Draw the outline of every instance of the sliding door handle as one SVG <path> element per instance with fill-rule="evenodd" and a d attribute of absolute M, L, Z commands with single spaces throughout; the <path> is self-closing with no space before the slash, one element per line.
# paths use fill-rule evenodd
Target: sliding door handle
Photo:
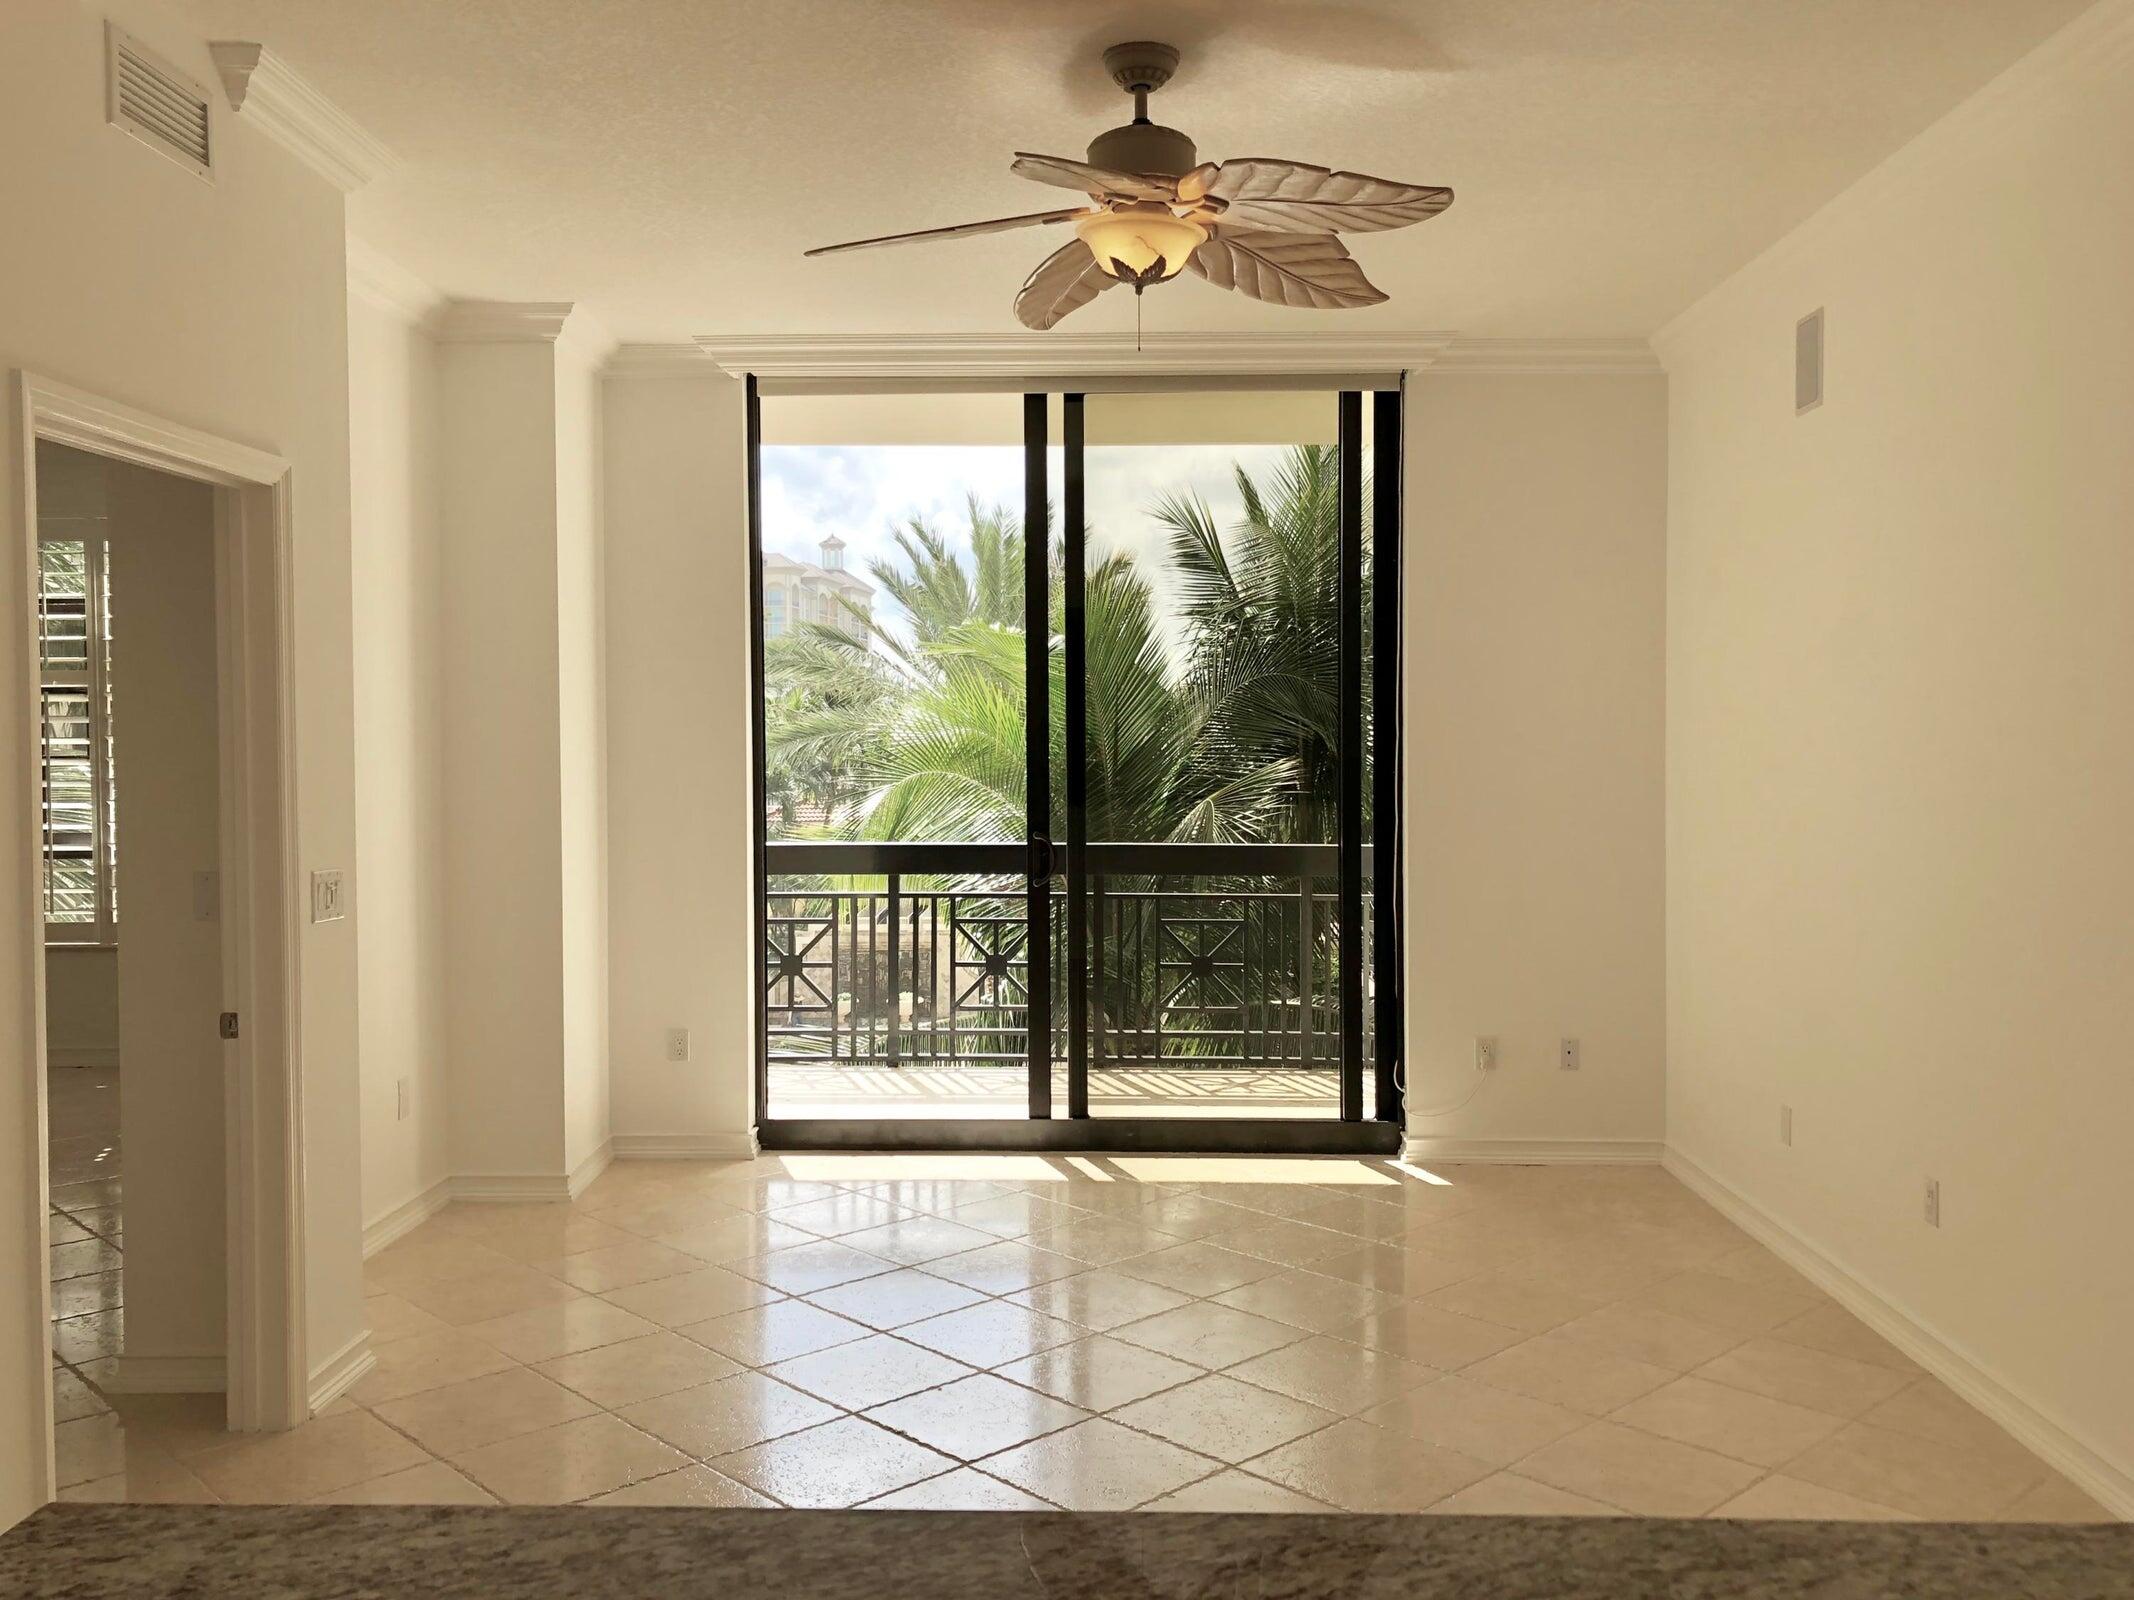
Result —
<path fill-rule="evenodd" d="M 1033 883 L 1046 881 L 1055 875 L 1057 851 L 1053 841 L 1048 836 L 1032 835 L 1029 840 L 1029 857 L 1028 874 Z"/>

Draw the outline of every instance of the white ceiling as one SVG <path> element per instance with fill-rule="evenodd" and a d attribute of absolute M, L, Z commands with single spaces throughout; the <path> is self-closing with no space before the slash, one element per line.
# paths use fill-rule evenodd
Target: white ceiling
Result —
<path fill-rule="evenodd" d="M 1152 112 L 1197 139 L 1203 159 L 1266 154 L 1457 188 L 1453 210 L 1416 228 L 1352 240 L 1355 254 L 1391 303 L 1341 314 L 1272 309 L 1189 278 L 1148 295 L 1152 331 L 1435 329 L 1514 337 L 1644 336 L 2084 7 L 2074 0 L 1085 0 L 193 0 L 207 32 L 267 43 L 406 161 L 351 202 L 356 232 L 443 291 L 467 297 L 579 300 L 622 339 L 664 342 L 694 335 L 1014 332 L 1010 301 L 1025 272 L 1065 235 L 1042 229 L 803 262 L 810 245 L 1074 203 L 1071 196 L 1009 175 L 1012 149 L 1074 155 L 1129 110 L 1097 62 L 1104 44 L 1144 36 L 1178 43 L 1186 60 Z M 1131 327 L 1131 297 L 1113 293 L 1062 325 L 1084 333 Z"/>

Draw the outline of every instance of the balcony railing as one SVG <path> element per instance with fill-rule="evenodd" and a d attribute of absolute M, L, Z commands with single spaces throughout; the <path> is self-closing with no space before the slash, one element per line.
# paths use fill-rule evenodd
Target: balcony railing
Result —
<path fill-rule="evenodd" d="M 1019 845 L 879 846 L 811 843 L 769 845 L 764 987 L 771 1063 L 1024 1065 L 1028 1060 L 1030 1017 L 1027 900 Z M 1317 845 L 1181 846 L 1092 846 L 1090 861 L 1121 870 L 1087 874 L 1091 1069 L 1167 1064 L 1201 1068 L 1332 1067 L 1340 1053 L 1338 904 L 1333 846 Z M 1058 879 L 1052 899 L 1051 1056 L 1066 1056 L 1066 891 Z M 1365 973 L 1370 973 L 1370 902 L 1366 893 L 1362 946 Z"/>

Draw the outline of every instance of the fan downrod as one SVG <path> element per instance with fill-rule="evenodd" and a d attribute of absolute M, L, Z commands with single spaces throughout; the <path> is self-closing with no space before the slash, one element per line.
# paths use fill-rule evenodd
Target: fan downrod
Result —
<path fill-rule="evenodd" d="M 1148 94 L 1164 86 L 1174 74 L 1180 61 L 1180 53 L 1174 46 L 1154 41 L 1132 41 L 1112 46 L 1104 52 L 1103 60 L 1106 71 L 1120 88 L 1134 97 L 1137 120 L 1147 120 L 1146 102 Z"/>

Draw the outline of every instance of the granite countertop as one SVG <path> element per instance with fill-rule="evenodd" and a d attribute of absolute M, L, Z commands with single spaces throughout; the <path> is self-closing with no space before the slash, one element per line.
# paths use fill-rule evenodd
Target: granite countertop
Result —
<path fill-rule="evenodd" d="M 693 1595 L 861 1600 L 1109 1600 L 1375 1600 L 1396 1596 L 1496 1600 L 1612 1600 L 1651 1595 L 1678 1600 L 1807 1595 L 1827 1600 L 1903 1595 L 1908 1600 L 2110 1600 L 2134 1596 L 2134 1526 L 1870 1524 L 1418 1516 L 861 1512 L 615 1508 L 52 1506 L 0 1536 L 0 1594 L 31 1600 L 235 1596 L 250 1600 L 356 1600 L 360 1597 L 448 1596 L 503 1600 L 660 1600 Z"/>

